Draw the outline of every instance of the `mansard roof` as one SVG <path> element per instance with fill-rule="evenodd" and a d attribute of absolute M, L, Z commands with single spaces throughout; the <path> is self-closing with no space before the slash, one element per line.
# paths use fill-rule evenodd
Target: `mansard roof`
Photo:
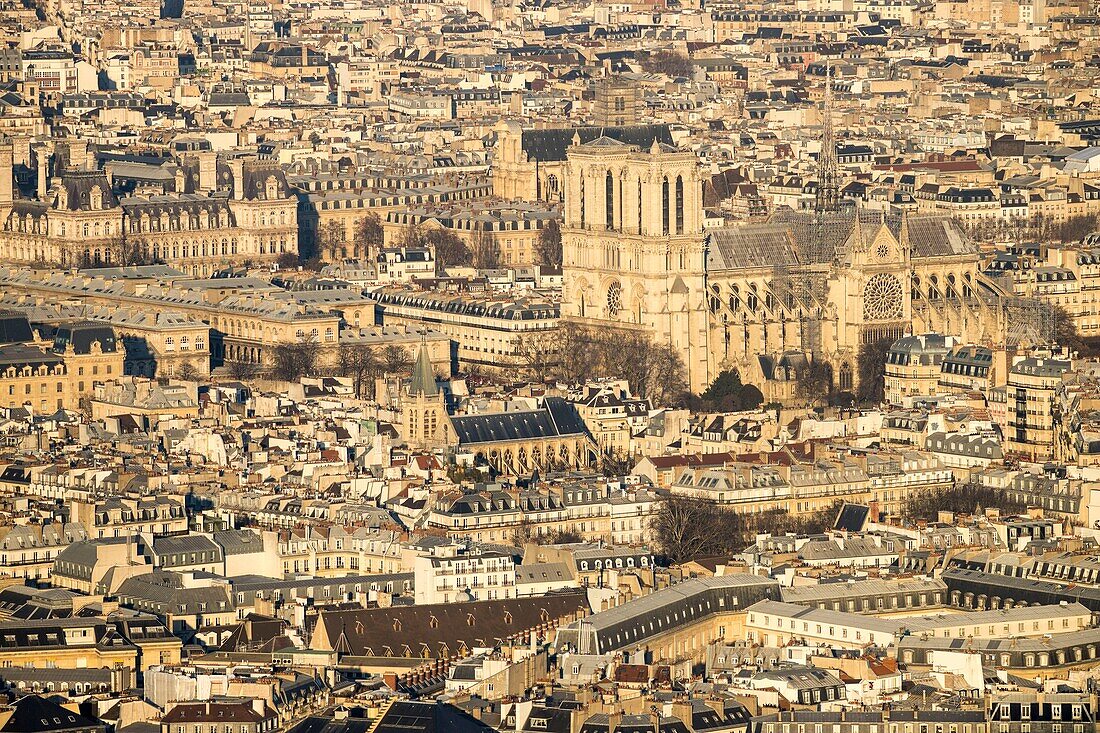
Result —
<path fill-rule="evenodd" d="M 66 171 L 62 175 L 60 184 L 66 195 L 55 199 L 54 208 L 72 211 L 87 211 L 92 210 L 92 190 L 98 187 L 102 198 L 100 208 L 105 209 L 117 208 L 119 203 L 104 172 L 98 171 Z"/>
<path fill-rule="evenodd" d="M 321 612 L 317 624 L 317 633 L 323 631 L 330 644 L 334 644 L 342 634 L 354 655 L 384 656 L 427 655 L 438 657 L 454 654 L 462 645 L 469 649 L 493 645 L 500 640 L 523 634 L 541 624 L 586 614 L 590 611 L 586 595 L 582 592 L 563 592 L 543 596 L 446 604 L 433 604 L 384 608 Z"/>

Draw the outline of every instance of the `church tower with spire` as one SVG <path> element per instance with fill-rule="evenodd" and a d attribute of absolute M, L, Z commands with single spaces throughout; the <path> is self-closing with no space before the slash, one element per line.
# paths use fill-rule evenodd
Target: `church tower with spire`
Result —
<path fill-rule="evenodd" d="M 426 342 L 420 344 L 405 397 L 402 403 L 402 413 L 405 430 L 405 441 L 410 450 L 419 451 L 433 449 L 443 444 L 445 438 L 447 417 L 443 391 L 439 389 Z"/>
<path fill-rule="evenodd" d="M 827 60 L 824 103 L 822 112 L 823 120 L 823 131 L 818 164 L 815 209 L 817 214 L 833 213 L 839 210 L 838 157 L 837 159 L 835 137 L 832 120 L 832 66 Z"/>

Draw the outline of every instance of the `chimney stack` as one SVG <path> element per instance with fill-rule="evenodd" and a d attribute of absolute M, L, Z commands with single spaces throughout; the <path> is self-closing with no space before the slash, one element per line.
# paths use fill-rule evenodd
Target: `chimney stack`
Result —
<path fill-rule="evenodd" d="M 199 192 L 209 194 L 215 192 L 217 187 L 217 153 L 214 151 L 202 151 L 198 153 L 198 161 L 199 175 L 198 186 Z"/>
<path fill-rule="evenodd" d="M 37 175 L 36 176 L 36 190 L 37 198 L 41 201 L 45 201 L 47 195 L 49 178 L 49 160 L 50 154 L 47 146 L 39 146 L 35 151 Z"/>
<path fill-rule="evenodd" d="M 79 169 L 87 165 L 89 154 L 87 141 L 76 139 L 68 140 L 68 167 L 72 169 Z"/>
<path fill-rule="evenodd" d="M 3 138 L 0 142 L 0 210 L 9 209 L 14 200 L 13 169 L 13 147 L 11 142 Z"/>
<path fill-rule="evenodd" d="M 230 161 L 230 166 L 232 171 L 233 193 L 233 200 L 244 200 L 244 160 L 241 158 L 235 158 Z"/>

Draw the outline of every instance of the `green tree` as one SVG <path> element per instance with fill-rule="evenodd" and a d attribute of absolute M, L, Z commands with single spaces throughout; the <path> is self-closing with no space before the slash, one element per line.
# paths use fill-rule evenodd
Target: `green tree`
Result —
<path fill-rule="evenodd" d="M 719 404 L 739 394 L 742 384 L 739 373 L 736 369 L 728 369 L 719 373 L 712 382 L 702 394 L 701 398 L 705 401 L 712 404 Z"/>

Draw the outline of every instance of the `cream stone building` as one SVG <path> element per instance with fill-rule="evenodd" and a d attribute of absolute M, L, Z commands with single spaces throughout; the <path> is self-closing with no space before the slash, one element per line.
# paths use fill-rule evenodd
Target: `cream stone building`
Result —
<path fill-rule="evenodd" d="M 691 390 L 702 391 L 723 369 L 736 368 L 745 382 L 759 384 L 768 399 L 773 365 L 793 351 L 832 363 L 838 389 L 855 389 L 857 356 L 863 344 L 929 331 L 948 332 L 977 343 L 995 342 L 1005 330 L 1003 312 L 991 287 L 979 287 L 977 248 L 946 216 L 889 215 L 850 208 L 818 212 L 780 210 L 765 223 L 742 224 L 703 231 L 702 178 L 695 154 L 654 141 L 645 147 L 603 137 L 581 144 L 577 137 L 567 153 L 563 236 L 564 272 L 562 319 L 595 328 L 641 329 L 672 345 L 683 360 Z"/>
<path fill-rule="evenodd" d="M 220 269 L 247 261 L 272 263 L 283 254 L 297 252 L 297 199 L 290 192 L 282 169 L 268 162 L 241 158 L 219 159 L 216 153 L 206 150 L 180 160 L 171 183 L 161 194 L 128 195 L 116 189 L 108 171 L 98 169 L 96 158 L 84 141 L 32 146 L 36 167 L 36 189 L 32 198 L 18 197 L 13 182 L 13 144 L 0 141 L 0 260 L 13 263 L 88 267 L 154 261 L 167 263 L 197 277 L 210 275 Z"/>

